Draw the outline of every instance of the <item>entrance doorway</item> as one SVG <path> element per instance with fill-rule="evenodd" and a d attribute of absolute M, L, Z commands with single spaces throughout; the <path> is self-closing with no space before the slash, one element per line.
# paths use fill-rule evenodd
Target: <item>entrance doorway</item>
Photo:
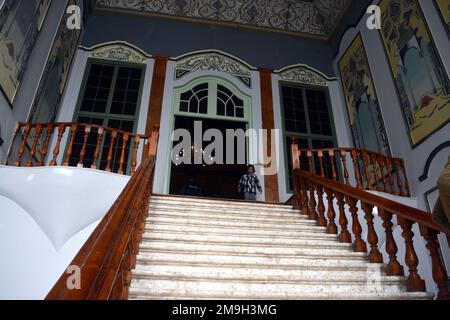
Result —
<path fill-rule="evenodd" d="M 242 196 L 238 194 L 237 189 L 239 180 L 243 173 L 245 173 L 247 160 L 247 140 L 245 143 L 246 154 L 244 163 L 238 165 L 238 139 L 233 140 L 234 150 L 234 164 L 226 164 L 227 154 L 226 142 L 225 138 L 227 129 L 236 130 L 241 129 L 246 132 L 247 127 L 247 123 L 243 122 L 180 116 L 175 116 L 174 129 L 186 129 L 194 138 L 194 125 L 195 121 L 201 121 L 202 125 L 202 135 L 209 129 L 215 129 L 219 130 L 224 138 L 223 153 L 224 164 L 215 164 L 209 165 L 202 161 L 202 164 L 193 164 L 194 152 L 202 152 L 210 142 L 203 142 L 202 150 L 195 150 L 192 141 L 191 154 L 192 164 L 181 164 L 177 165 L 172 162 L 171 167 L 170 186 L 169 193 L 177 195 L 186 194 L 186 186 L 189 184 L 197 186 L 196 196 L 232 199 L 242 199 Z M 178 143 L 175 141 L 172 147 Z M 210 156 L 215 157 L 214 153 Z"/>

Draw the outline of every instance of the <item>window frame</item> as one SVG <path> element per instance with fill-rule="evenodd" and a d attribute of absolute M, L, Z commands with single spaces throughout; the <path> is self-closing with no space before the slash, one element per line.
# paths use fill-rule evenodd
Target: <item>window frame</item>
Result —
<path fill-rule="evenodd" d="M 280 111 L 283 134 L 282 136 L 284 153 L 285 157 L 284 157 L 286 190 L 289 194 L 293 191 L 290 185 L 290 174 L 291 168 L 289 167 L 288 154 L 288 150 L 290 153 L 290 145 L 287 145 L 286 138 L 289 137 L 294 137 L 307 140 L 309 149 L 313 149 L 312 142 L 313 140 L 332 141 L 335 147 L 337 147 L 338 143 L 334 117 L 330 94 L 328 87 L 310 85 L 283 81 L 279 81 L 279 85 Z M 305 114 L 307 133 L 303 133 L 288 131 L 286 130 L 285 117 L 285 112 L 283 91 L 282 90 L 283 86 L 295 87 L 301 89 L 303 94 L 303 101 L 305 108 Z M 309 90 L 321 91 L 325 93 L 332 135 L 330 136 L 311 133 L 311 130 L 309 114 L 309 107 L 307 102 L 306 91 Z"/>
<path fill-rule="evenodd" d="M 101 59 L 93 58 L 89 58 L 86 64 L 82 82 L 78 95 L 76 106 L 73 114 L 72 121 L 77 122 L 78 117 L 83 116 L 93 118 L 99 118 L 103 119 L 103 126 L 108 126 L 109 120 L 128 121 L 133 121 L 133 126 L 132 133 L 136 133 L 140 114 L 143 95 L 143 91 L 145 79 L 146 65 L 137 63 Z M 94 64 L 104 65 L 114 67 L 114 70 L 111 83 L 109 90 L 110 90 L 106 106 L 106 109 L 104 113 L 91 112 L 87 111 L 81 111 L 81 106 L 87 86 L 87 82 L 90 74 L 91 68 Z M 134 116 L 122 114 L 117 114 L 111 113 L 112 104 L 118 73 L 120 67 L 127 67 L 141 69 L 141 75 L 138 93 L 138 98 L 136 104 L 136 110 Z M 128 160 L 129 159 L 134 149 L 134 145 L 130 144 Z M 127 168 L 124 170 L 127 174 L 131 169 L 131 162 L 128 161 Z M 100 150 L 103 150 L 105 143 L 105 138 L 103 138 L 100 145 Z M 65 160 L 69 142 L 67 142 L 65 149 L 64 158 Z M 101 156 L 99 156 L 96 165 L 99 166 L 101 162 Z"/>

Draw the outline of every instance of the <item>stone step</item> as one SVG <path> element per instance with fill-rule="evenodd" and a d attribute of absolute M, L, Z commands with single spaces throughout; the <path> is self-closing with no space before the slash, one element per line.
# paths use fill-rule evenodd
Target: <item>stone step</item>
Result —
<path fill-rule="evenodd" d="M 259 245 L 255 244 L 243 246 L 242 244 L 222 243 L 210 243 L 186 241 L 150 240 L 152 241 L 143 241 L 140 246 L 140 252 L 149 251 L 157 252 L 161 250 L 165 252 L 172 252 L 189 251 L 193 254 L 197 252 L 214 254 L 215 253 L 265 255 L 301 256 L 307 256 L 311 255 L 317 257 L 329 258 L 332 257 L 336 258 L 349 257 L 367 257 L 367 253 L 361 253 L 350 251 L 349 249 L 323 246 L 292 246 L 292 247 L 268 245 Z"/>
<path fill-rule="evenodd" d="M 176 234 L 189 234 L 208 235 L 231 236 L 255 236 L 267 238 L 271 238 L 275 237 L 282 238 L 298 238 L 321 239 L 329 239 L 336 240 L 338 239 L 337 235 L 327 233 L 322 228 L 314 231 L 306 230 L 288 231 L 282 230 L 274 230 L 270 231 L 258 229 L 259 230 L 231 228 L 227 228 L 203 226 L 195 226 L 173 225 L 149 224 L 145 228 L 146 232 L 162 232 Z"/>
<path fill-rule="evenodd" d="M 168 215 L 185 217 L 200 218 L 207 218 L 213 220 L 219 219 L 223 220 L 246 221 L 268 222 L 279 223 L 295 223 L 301 221 L 310 221 L 307 216 L 302 214 L 298 214 L 298 216 L 284 217 L 276 217 L 264 215 L 247 214 L 245 213 L 237 214 L 233 214 L 222 212 L 221 214 L 217 213 L 212 213 L 207 211 L 187 210 L 177 210 L 172 208 L 168 209 L 155 209 L 149 211 L 149 216 L 153 216 Z"/>
<path fill-rule="evenodd" d="M 283 219 L 277 220 L 269 220 L 267 219 L 263 220 L 239 218 L 231 219 L 220 217 L 212 217 L 205 215 L 199 215 L 195 216 L 191 215 L 183 215 L 178 213 L 164 212 L 159 212 L 155 213 L 151 213 L 147 219 L 147 222 L 151 223 L 154 221 L 163 221 L 169 219 L 172 223 L 185 222 L 191 222 L 191 224 L 198 224 L 207 223 L 213 226 L 240 226 L 244 227 L 265 226 L 317 226 L 317 221 L 297 219 L 299 221 L 283 221 Z"/>
<path fill-rule="evenodd" d="M 227 200 L 209 199 L 193 197 L 180 197 L 152 195 L 151 202 L 155 202 L 169 204 L 191 204 L 200 206 L 217 207 L 240 208 L 244 206 L 252 208 L 262 208 L 270 210 L 293 210 L 293 205 L 277 204 L 238 200 L 232 200 L 234 201 Z"/>
<path fill-rule="evenodd" d="M 155 206 L 149 206 L 149 215 L 158 212 L 166 212 L 179 213 L 183 215 L 206 215 L 210 216 L 214 218 L 219 217 L 224 217 L 232 219 L 237 218 L 244 217 L 250 219 L 258 219 L 262 218 L 266 219 L 283 220 L 291 220 L 295 221 L 299 219 L 306 220 L 309 218 L 300 211 L 289 213 L 283 213 L 277 214 L 269 213 L 261 211 L 250 211 L 243 209 L 239 211 L 234 211 L 222 209 L 213 209 L 193 208 L 177 207 Z"/>
<path fill-rule="evenodd" d="M 274 281 L 272 282 L 263 281 L 259 282 L 250 280 L 221 280 L 199 279 L 178 279 L 174 280 L 170 279 L 133 279 L 131 283 L 130 290 L 130 295 L 169 295 L 167 296 L 177 295 L 194 297 L 199 296 L 223 296 L 230 299 L 247 297 L 245 298 L 252 300 L 256 298 L 261 299 L 268 299 L 276 297 L 283 299 L 300 299 L 308 295 L 327 294 L 332 297 L 341 294 L 376 294 L 397 293 L 406 292 L 406 284 L 395 279 L 391 281 L 387 280 L 382 283 L 382 285 L 376 284 L 340 281 L 335 281 L 331 283 L 325 283 L 322 281 L 278 282 Z"/>
<path fill-rule="evenodd" d="M 262 237 L 255 235 L 250 236 L 230 235 L 198 234 L 182 233 L 171 233 L 156 231 L 152 232 L 145 232 L 143 235 L 143 241 L 150 241 L 154 240 L 159 241 L 164 241 L 164 240 L 177 242 L 196 243 L 223 244 L 242 245 L 242 246 L 255 245 L 261 246 L 264 245 L 270 246 L 291 247 L 298 247 L 296 246 L 312 248 L 316 247 L 321 248 L 340 248 L 351 249 L 351 244 L 337 242 L 335 237 L 329 238 L 315 239 L 302 236 L 286 238 L 275 236 L 277 235 Z"/>
<path fill-rule="evenodd" d="M 342 293 L 338 294 L 330 293 L 318 293 L 312 292 L 287 295 L 283 293 L 271 292 L 273 293 L 265 293 L 258 296 L 254 295 L 251 297 L 246 293 L 234 292 L 232 299 L 235 300 L 315 300 L 429 300 L 433 299 L 434 295 L 430 293 L 401 292 L 380 294 L 374 293 Z M 131 300 L 230 300 L 230 297 L 217 292 L 213 292 L 206 294 L 193 296 L 188 293 L 186 295 L 176 294 L 162 291 L 152 294 L 142 290 L 131 288 L 129 298 Z"/>
<path fill-rule="evenodd" d="M 385 264 L 367 264 L 366 258 L 358 257 L 345 259 L 345 257 L 333 259 L 313 256 L 294 256 L 272 255 L 223 254 L 219 253 L 209 254 L 211 253 L 172 252 L 157 251 L 155 252 L 147 251 L 143 251 L 137 257 L 137 264 L 142 265 L 165 264 L 163 265 L 213 266 L 217 265 L 235 268 L 241 267 L 264 268 L 274 268 L 292 270 L 320 270 L 324 269 L 329 270 L 354 271 L 367 271 L 368 269 L 383 272 L 385 268 Z"/>
<path fill-rule="evenodd" d="M 146 228 L 169 228 L 177 230 L 208 230 L 206 229 L 215 230 L 221 230 L 224 232 L 231 232 L 237 234 L 240 232 L 245 233 L 249 232 L 259 234 L 265 233 L 269 234 L 276 233 L 278 234 L 289 233 L 297 234 L 303 232 L 324 234 L 326 232 L 326 228 L 315 225 L 298 225 L 294 226 L 286 225 L 253 225 L 249 226 L 240 224 L 228 225 L 224 224 L 220 225 L 212 225 L 206 221 L 199 221 L 203 223 L 198 223 L 198 220 L 184 222 L 176 221 L 176 223 L 169 218 L 159 218 L 154 220 L 149 219 L 146 224 Z"/>
<path fill-rule="evenodd" d="M 406 277 L 387 277 L 378 265 L 376 269 L 358 270 L 347 271 L 339 270 L 315 269 L 305 270 L 281 269 L 274 265 L 270 268 L 263 268 L 259 266 L 237 267 L 215 266 L 169 265 L 167 264 L 151 264 L 137 265 L 133 273 L 136 280 L 141 279 L 192 280 L 197 279 L 200 281 L 217 281 L 221 280 L 234 281 L 277 283 L 297 283 L 295 284 L 308 283 L 317 284 L 342 282 L 349 283 L 370 284 L 379 283 L 380 285 L 396 283 L 400 285 L 405 285 L 406 281 Z"/>

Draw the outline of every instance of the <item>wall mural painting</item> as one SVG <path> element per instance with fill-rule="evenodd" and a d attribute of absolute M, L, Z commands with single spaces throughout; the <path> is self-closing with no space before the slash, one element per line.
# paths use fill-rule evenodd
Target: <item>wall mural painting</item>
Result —
<path fill-rule="evenodd" d="M 382 13 L 382 28 L 380 33 L 398 92 L 412 146 L 416 146 L 450 120 L 450 81 L 436 50 L 422 12 L 417 0 L 381 0 L 380 5 Z"/>
<path fill-rule="evenodd" d="M 443 21 L 447 28 L 448 33 L 450 36 L 450 1 L 448 0 L 434 0 L 434 1 L 443 20 Z"/>
<path fill-rule="evenodd" d="M 0 88 L 12 106 L 20 84 L 22 79 L 30 56 L 36 40 L 45 19 L 51 0 L 5 0 L 0 10 Z"/>
<path fill-rule="evenodd" d="M 359 33 L 339 62 L 340 75 L 342 80 L 349 118 L 356 148 L 375 152 L 390 156 L 390 149 L 384 124 L 373 82 L 370 69 L 368 62 L 361 35 Z"/>
<path fill-rule="evenodd" d="M 71 30 L 67 28 L 66 21 L 67 14 L 65 14 L 62 19 L 59 26 L 41 79 L 29 117 L 28 122 L 43 123 L 55 122 L 61 101 L 62 96 L 67 80 L 72 62 L 78 43 L 81 34 L 81 30 Z M 76 0 L 69 0 L 67 6 L 76 4 Z M 42 137 L 37 149 L 39 150 L 44 141 L 44 137 Z M 30 136 L 30 143 L 34 137 Z"/>

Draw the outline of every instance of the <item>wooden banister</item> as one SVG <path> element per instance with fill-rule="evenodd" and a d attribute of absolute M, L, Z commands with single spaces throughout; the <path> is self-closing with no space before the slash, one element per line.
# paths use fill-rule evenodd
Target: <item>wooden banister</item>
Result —
<path fill-rule="evenodd" d="M 138 249 L 144 230 L 145 220 L 147 216 L 154 175 L 155 155 L 151 155 L 143 160 L 141 165 L 132 176 L 123 191 L 73 260 L 69 265 L 78 267 L 80 271 L 80 289 L 71 289 L 68 285 L 71 274 L 64 272 L 47 296 L 46 300 L 80 300 L 84 299 L 95 300 L 118 300 L 127 298 L 131 275 L 131 271 L 135 266 Z M 157 141 L 158 132 L 154 130 L 152 135 L 157 137 L 150 141 Z M 150 149 L 156 150 L 156 146 L 150 143 Z"/>
<path fill-rule="evenodd" d="M 134 173 L 136 169 L 138 152 L 140 144 L 152 146 L 151 154 L 156 154 L 155 145 L 150 143 L 150 137 L 104 126 L 93 124 L 70 122 L 59 122 L 57 123 L 17 123 L 12 143 L 9 147 L 5 164 L 8 164 L 17 137 L 21 135 L 21 142 L 17 152 L 14 163 L 15 166 L 21 166 L 24 158 L 28 157 L 24 165 L 28 167 L 37 166 L 44 166 L 46 162 L 51 166 L 58 166 L 58 158 L 64 148 L 61 144 L 65 136 L 68 137 L 68 143 L 64 158 L 61 164 L 65 166 L 72 166 L 85 167 L 95 169 L 100 169 L 99 160 L 105 161 L 106 166 L 103 170 L 120 174 L 125 174 L 128 168 L 125 164 L 130 163 L 131 170 L 130 174 Z M 107 134 L 109 134 L 110 140 L 110 148 L 107 154 L 107 159 L 98 159 L 103 156 L 101 146 Z M 96 141 L 95 152 L 89 155 L 90 159 L 86 160 L 87 145 L 91 140 Z M 114 148 L 120 149 L 118 159 L 113 159 Z M 79 147 L 74 148 L 78 134 L 82 141 L 78 141 Z M 52 138 L 54 142 L 53 150 L 49 150 Z M 120 146 L 116 146 L 115 143 L 120 138 L 122 142 Z M 127 155 L 129 145 L 132 150 L 128 156 Z M 45 161 L 47 156 L 52 158 Z M 28 154 L 25 153 L 28 148 Z"/>
<path fill-rule="evenodd" d="M 385 156 L 374 152 L 352 148 L 303 149 L 298 149 L 297 145 L 297 149 L 293 155 L 293 161 L 299 161 L 300 155 L 307 154 L 309 171 L 323 177 L 324 175 L 324 162 L 325 158 L 324 154 L 328 154 L 329 166 L 327 170 L 327 178 L 338 181 L 337 171 L 340 171 L 346 184 L 350 184 L 350 171 L 352 172 L 358 189 L 382 191 L 383 192 L 403 196 L 410 196 L 409 184 L 403 159 Z M 353 166 L 348 167 L 347 162 L 348 157 L 353 162 Z M 296 138 L 291 138 L 291 146 L 296 145 Z M 314 165 L 313 161 L 320 161 Z"/>
<path fill-rule="evenodd" d="M 302 210 L 305 215 L 316 221 L 317 225 L 328 226 L 328 232 L 333 233 L 338 232 L 333 225 L 335 218 L 333 203 L 336 198 L 339 210 L 339 222 L 341 229 L 339 240 L 346 243 L 353 243 L 354 250 L 358 252 L 368 252 L 368 258 L 371 263 L 383 263 L 383 257 L 379 249 L 378 241 L 379 237 L 375 229 L 375 220 L 380 218 L 385 234 L 385 248 L 389 258 L 386 268 L 386 274 L 390 276 L 404 276 L 404 268 L 397 259 L 398 247 L 393 235 L 393 224 L 392 220 L 395 216 L 402 230 L 405 252 L 404 261 L 409 272 L 407 280 L 407 291 L 426 291 L 425 284 L 418 271 L 419 258 L 415 249 L 413 228 L 416 223 L 421 231 L 416 236 L 422 236 L 431 257 L 432 275 L 438 289 L 438 299 L 450 300 L 450 294 L 447 286 L 448 276 L 442 261 L 440 245 L 436 238 L 440 232 L 450 236 L 450 229 L 434 223 L 430 213 L 390 200 L 360 189 L 361 181 L 355 186 L 338 182 L 321 176 L 321 172 L 307 171 L 301 169 L 297 162 L 292 162 L 298 164 L 293 167 L 294 198 L 300 197 L 307 201 L 309 206 L 299 205 L 299 202 L 294 202 L 294 207 Z M 367 152 L 362 153 L 354 149 L 333 149 L 336 154 L 350 153 L 354 160 L 363 155 L 379 165 L 379 169 L 375 168 L 385 178 L 383 187 L 386 191 L 387 185 L 391 186 L 395 181 L 386 171 L 400 167 L 403 172 L 396 170 L 395 175 L 406 174 L 405 165 L 402 159 L 390 158 Z M 328 221 L 325 220 L 323 194 L 322 190 L 326 191 L 328 207 Z M 347 229 L 348 222 L 345 210 L 345 204 L 349 207 L 352 224 L 351 232 Z M 298 157 L 302 151 L 294 142 L 291 149 L 293 158 Z M 404 192 L 405 195 L 409 194 L 409 186 L 402 190 L 402 185 L 398 182 L 399 189 L 391 188 L 392 193 Z M 367 244 L 362 237 L 362 222 L 367 226 Z M 373 213 L 375 206 L 378 211 L 378 216 Z M 314 154 L 315 150 L 308 150 L 309 154 Z M 375 176 L 375 181 L 383 179 Z M 368 162 L 363 161 L 366 168 Z M 364 168 L 366 176 L 368 170 Z"/>

